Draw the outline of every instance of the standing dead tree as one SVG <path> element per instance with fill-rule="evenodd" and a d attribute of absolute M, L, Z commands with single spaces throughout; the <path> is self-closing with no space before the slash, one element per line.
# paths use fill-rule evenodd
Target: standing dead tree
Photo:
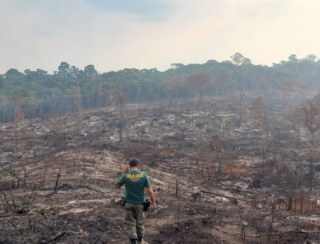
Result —
<path fill-rule="evenodd" d="M 269 136 L 269 129 L 267 124 L 266 117 L 264 113 L 264 106 L 263 102 L 262 97 L 259 97 L 253 101 L 252 105 L 253 119 L 254 121 L 257 125 L 260 131 L 261 135 L 262 156 L 263 164 L 266 162 L 266 155 L 268 142 Z"/>
<path fill-rule="evenodd" d="M 14 101 L 14 117 L 15 121 L 19 122 L 21 122 L 17 120 L 17 116 L 20 114 L 17 112 L 20 112 L 21 106 L 23 102 L 23 98 L 20 95 L 16 94 L 11 97 L 12 101 Z"/>
<path fill-rule="evenodd" d="M 177 211 L 177 228 L 178 230 L 180 226 L 181 212 L 181 198 L 180 194 L 179 183 L 178 179 L 176 179 L 175 192 L 175 196 L 178 202 Z"/>
<path fill-rule="evenodd" d="M 246 211 L 245 213 L 245 210 L 241 208 L 238 204 L 236 204 L 237 206 L 239 217 L 240 219 L 241 231 L 240 233 L 241 239 L 245 241 L 246 239 L 246 231 L 248 224 L 249 218 L 251 211 Z"/>
<path fill-rule="evenodd" d="M 16 119 L 17 123 L 20 123 L 24 121 L 25 116 L 25 112 L 20 110 L 18 112 L 17 110 Z"/>
<path fill-rule="evenodd" d="M 205 74 L 191 74 L 185 78 L 184 85 L 191 93 L 194 101 L 195 102 L 197 97 L 201 97 L 204 91 L 204 87 L 210 83 L 211 81 L 211 79 L 209 75 Z"/>
<path fill-rule="evenodd" d="M 304 117 L 304 124 L 306 128 L 307 128 L 311 135 L 310 138 L 310 143 L 313 147 L 314 146 L 315 140 L 315 135 L 318 130 L 320 130 L 320 108 L 311 102 L 309 102 L 303 107 Z"/>
<path fill-rule="evenodd" d="M 223 157 L 222 156 L 222 143 L 221 139 L 217 136 L 213 137 L 213 138 L 206 140 L 199 145 L 197 153 L 197 160 L 205 162 L 205 164 L 202 170 L 205 177 L 203 180 L 207 181 L 213 179 L 214 176 L 216 176 L 215 179 L 219 180 L 219 178 L 216 174 L 220 175 L 222 172 Z"/>
<path fill-rule="evenodd" d="M 180 81 L 176 78 L 172 78 L 166 82 L 160 87 L 169 101 L 169 105 L 172 106 L 174 105 L 174 101 L 173 101 L 177 95 L 177 91 L 178 91 L 180 85 Z"/>
<path fill-rule="evenodd" d="M 73 104 L 74 108 L 73 108 L 75 112 L 79 112 L 81 109 L 81 93 L 80 88 L 76 88 L 71 96 L 71 100 Z"/>
<path fill-rule="evenodd" d="M 53 193 L 58 193 L 59 179 L 60 181 L 61 173 L 61 169 L 60 167 L 58 174 L 57 173 L 57 178 L 55 184 L 54 190 Z"/>
<path fill-rule="evenodd" d="M 310 191 L 299 190 L 288 195 L 288 210 L 291 211 L 301 213 L 314 213 L 317 204 L 316 202 L 317 200 L 315 196 L 314 197 Z"/>
<path fill-rule="evenodd" d="M 240 126 L 242 125 L 244 112 L 244 102 L 245 92 L 241 91 L 239 93 L 239 105 L 238 103 L 239 109 L 238 107 L 239 120 Z"/>
<path fill-rule="evenodd" d="M 271 205 L 270 214 L 268 226 L 268 240 L 269 242 L 272 235 L 273 230 L 274 216 L 276 208 L 276 202 L 274 201 L 272 201 Z"/>
<path fill-rule="evenodd" d="M 2 122 L 6 121 L 7 117 L 7 109 L 9 102 L 6 98 L 0 98 L 0 109 L 1 113 L 0 120 Z"/>
<path fill-rule="evenodd" d="M 121 142 L 123 138 L 123 130 L 125 126 L 124 115 L 124 105 L 125 105 L 127 101 L 127 97 L 125 93 L 122 89 L 118 88 L 113 88 L 110 94 L 110 95 L 112 103 L 115 107 L 118 117 L 118 125 L 119 137 L 119 141 Z"/>
<path fill-rule="evenodd" d="M 319 101 L 315 100 L 313 102 L 309 102 L 303 107 L 304 117 L 304 124 L 305 126 L 308 130 L 310 134 L 310 161 L 308 179 L 310 191 L 311 191 L 313 187 L 314 175 L 314 167 L 316 151 L 315 139 L 315 135 L 320 129 L 320 114 Z"/>

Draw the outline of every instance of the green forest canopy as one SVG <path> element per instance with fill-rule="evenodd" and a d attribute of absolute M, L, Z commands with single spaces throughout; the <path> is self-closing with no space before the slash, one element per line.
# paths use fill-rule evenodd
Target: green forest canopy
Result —
<path fill-rule="evenodd" d="M 46 103 L 55 105 L 55 110 L 64 109 L 70 111 L 80 108 L 91 108 L 104 106 L 111 103 L 113 90 L 121 91 L 126 97 L 127 101 L 135 103 L 194 96 L 201 94 L 211 96 L 223 95 L 235 91 L 264 91 L 268 89 L 319 89 L 320 83 L 320 60 L 311 54 L 302 59 L 297 59 L 296 55 L 289 56 L 288 60 L 270 66 L 256 65 L 252 64 L 251 60 L 236 52 L 230 60 L 221 62 L 210 60 L 203 64 L 190 64 L 186 65 L 179 63 L 172 64 L 172 68 L 162 72 L 155 69 L 138 69 L 132 68 L 98 74 L 93 64 L 85 66 L 83 70 L 64 62 L 61 63 L 53 74 L 41 69 L 33 70 L 28 69 L 23 72 L 13 68 L 9 69 L 5 74 L 0 75 L 0 111 L 11 104 L 17 111 L 17 104 L 21 105 L 25 103 L 32 104 Z M 37 111 L 36 114 L 44 111 Z"/>

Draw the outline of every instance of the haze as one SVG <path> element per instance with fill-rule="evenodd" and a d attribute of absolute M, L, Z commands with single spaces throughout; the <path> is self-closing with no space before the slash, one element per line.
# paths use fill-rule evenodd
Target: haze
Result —
<path fill-rule="evenodd" d="M 271 65 L 287 58 L 292 54 L 296 54 L 300 58 L 310 54 L 320 55 L 320 34 L 315 27 L 319 20 L 320 1 L 314 0 L 206 0 L 193 1 L 189 0 L 124 0 L 118 1 L 104 0 L 48 0 L 44 1 L 36 0 L 0 0 L 0 22 L 1 28 L 0 43 L 0 73 L 4 73 L 11 68 L 16 68 L 20 70 L 41 68 L 50 72 L 55 71 L 62 60 L 78 67 L 83 67 L 88 64 L 93 64 L 99 72 L 103 72 L 128 68 L 156 68 L 160 70 L 165 70 L 169 68 L 171 63 L 202 63 L 208 60 L 213 59 L 220 61 L 229 60 L 232 53 L 239 52 L 251 59 L 254 64 L 260 64 Z"/>

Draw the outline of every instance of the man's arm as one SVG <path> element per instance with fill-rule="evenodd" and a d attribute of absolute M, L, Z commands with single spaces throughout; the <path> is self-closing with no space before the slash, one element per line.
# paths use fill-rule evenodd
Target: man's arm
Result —
<path fill-rule="evenodd" d="M 156 201 L 154 192 L 152 188 L 153 187 L 147 187 L 147 189 L 146 187 L 147 193 L 151 201 L 151 203 L 155 208 L 156 206 Z"/>
<path fill-rule="evenodd" d="M 115 184 L 115 188 L 117 189 L 121 188 L 121 186 L 125 184 L 125 178 L 126 180 L 125 175 L 123 175 L 119 181 Z"/>

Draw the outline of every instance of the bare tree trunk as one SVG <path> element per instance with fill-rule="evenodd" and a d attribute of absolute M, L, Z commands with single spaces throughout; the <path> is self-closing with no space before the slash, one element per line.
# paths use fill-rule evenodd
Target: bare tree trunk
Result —
<path fill-rule="evenodd" d="M 59 181 L 61 174 L 61 169 L 60 169 L 58 174 L 57 177 L 55 185 L 54 192 L 52 193 L 57 193 L 58 191 L 58 187 Z"/>
<path fill-rule="evenodd" d="M 268 231 L 268 240 L 269 242 L 272 234 L 273 228 L 274 212 L 275 208 L 275 204 L 273 204 L 271 208 L 270 218 L 269 222 Z"/>

